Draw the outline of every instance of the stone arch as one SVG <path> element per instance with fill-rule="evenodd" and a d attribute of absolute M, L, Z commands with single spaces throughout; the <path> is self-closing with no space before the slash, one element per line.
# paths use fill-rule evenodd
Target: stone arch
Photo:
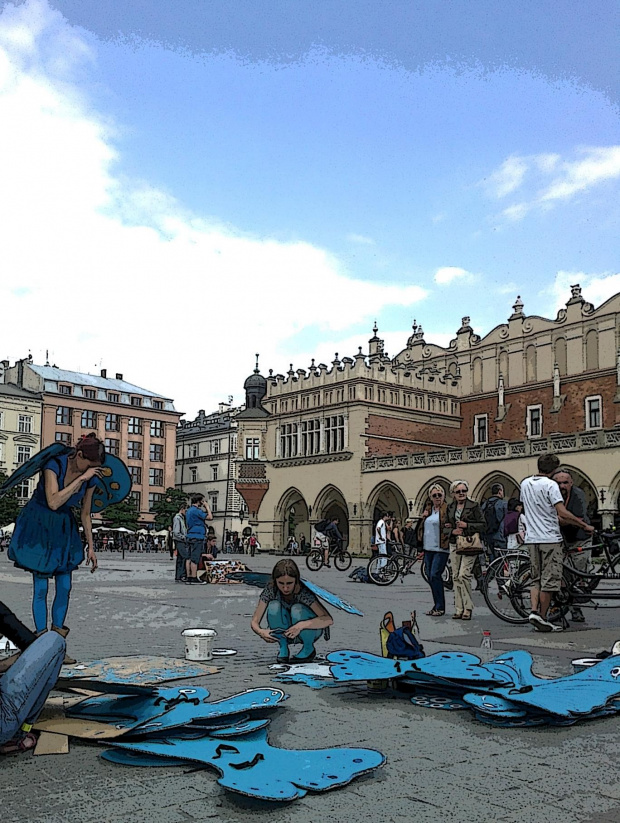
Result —
<path fill-rule="evenodd" d="M 309 544 L 310 541 L 310 518 L 308 506 L 302 493 L 296 487 L 290 487 L 281 497 L 276 510 L 276 517 L 280 525 L 279 545 L 282 549 L 288 541 L 289 536 L 293 534 L 299 537 L 302 533 Z"/>
<path fill-rule="evenodd" d="M 337 487 L 332 484 L 328 484 L 319 493 L 316 498 L 312 511 L 312 519 L 313 523 L 323 519 L 327 519 L 337 517 L 339 520 L 339 529 L 346 541 L 349 533 L 349 516 L 348 507 L 343 494 Z"/>
<path fill-rule="evenodd" d="M 372 520 L 373 524 L 377 522 L 385 511 L 394 512 L 394 516 L 401 521 L 401 526 L 408 515 L 408 509 L 407 500 L 401 489 L 394 483 L 390 481 L 382 481 L 373 489 L 368 498 L 367 505 L 367 510 Z"/>
<path fill-rule="evenodd" d="M 586 497 L 587 509 L 588 515 L 594 525 L 598 525 L 599 518 L 598 509 L 599 504 L 597 487 L 589 477 L 581 470 L 574 466 L 567 463 L 561 463 L 559 470 L 565 470 L 571 473 L 574 486 L 581 488 Z"/>
<path fill-rule="evenodd" d="M 428 493 L 432 485 L 439 485 L 443 488 L 446 495 L 446 500 L 449 500 L 449 488 L 452 481 L 451 481 L 444 477 L 438 475 L 423 484 L 419 490 L 414 502 L 413 516 L 420 516 L 428 496 Z"/>
<path fill-rule="evenodd" d="M 513 497 L 519 497 L 519 483 L 512 477 L 506 473 L 501 471 L 494 471 L 489 473 L 478 482 L 475 487 L 470 487 L 469 497 L 480 503 L 487 499 L 491 496 L 491 487 L 496 483 L 501 483 L 504 487 L 506 501 Z"/>

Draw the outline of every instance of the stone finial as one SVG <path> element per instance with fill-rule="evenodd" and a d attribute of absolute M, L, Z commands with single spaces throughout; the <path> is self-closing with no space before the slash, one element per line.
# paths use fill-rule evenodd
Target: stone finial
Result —
<path fill-rule="evenodd" d="M 378 327 L 376 319 L 374 322 L 373 331 L 374 336 L 376 337 L 378 332 Z"/>
<path fill-rule="evenodd" d="M 335 354 L 335 358 L 332 362 L 332 365 L 337 366 L 340 364 L 339 356 L 337 352 Z"/>
<path fill-rule="evenodd" d="M 513 310 L 514 314 L 523 314 L 524 303 L 521 299 L 520 295 L 518 295 L 516 300 L 514 304 L 513 305 Z"/>
<path fill-rule="evenodd" d="M 255 354 L 256 360 L 256 364 L 254 372 L 255 374 L 259 374 L 259 353 L 257 353 Z"/>
<path fill-rule="evenodd" d="M 571 299 L 581 299 L 582 295 L 582 290 L 580 284 L 576 284 L 571 286 Z"/>
<path fill-rule="evenodd" d="M 466 317 L 462 317 L 462 328 L 465 328 L 469 326 L 470 324 L 470 319 L 472 319 L 468 316 L 464 316 Z"/>

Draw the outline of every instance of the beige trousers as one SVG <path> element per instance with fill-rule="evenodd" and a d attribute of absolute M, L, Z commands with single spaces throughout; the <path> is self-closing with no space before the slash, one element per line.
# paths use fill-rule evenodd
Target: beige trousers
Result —
<path fill-rule="evenodd" d="M 469 611 L 473 610 L 473 604 L 471 586 L 472 572 L 476 559 L 477 555 L 461 555 L 457 554 L 455 546 L 450 546 L 450 562 L 452 570 L 454 587 L 455 613 L 460 614 L 464 611 Z"/>

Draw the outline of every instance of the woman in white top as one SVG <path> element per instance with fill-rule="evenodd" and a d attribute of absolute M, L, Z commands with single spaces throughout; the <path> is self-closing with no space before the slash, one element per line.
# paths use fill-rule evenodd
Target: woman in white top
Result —
<path fill-rule="evenodd" d="M 424 561 L 426 574 L 433 596 L 434 604 L 432 609 L 425 614 L 429 616 L 437 617 L 445 615 L 445 601 L 443 581 L 442 576 L 449 558 L 449 536 L 445 530 L 447 507 L 445 500 L 445 493 L 441 485 L 435 484 L 429 489 L 429 497 L 426 503 L 418 529 L 418 541 L 422 544 L 424 552 Z"/>

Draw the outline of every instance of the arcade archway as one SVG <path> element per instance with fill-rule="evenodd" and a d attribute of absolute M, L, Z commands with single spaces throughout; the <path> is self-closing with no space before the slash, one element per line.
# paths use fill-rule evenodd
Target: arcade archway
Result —
<path fill-rule="evenodd" d="M 495 471 L 486 475 L 474 488 L 470 488 L 469 497 L 478 502 L 481 503 L 491 497 L 491 489 L 494 484 L 501 484 L 504 489 L 504 498 L 507 502 L 510 498 L 519 497 L 519 484 L 510 476 L 504 472 L 500 471 Z"/>
<path fill-rule="evenodd" d="M 280 547 L 285 547 L 290 536 L 295 535 L 299 542 L 299 538 L 304 534 L 306 542 L 310 542 L 310 534 L 309 511 L 305 499 L 299 490 L 293 487 L 286 491 L 280 500 L 277 510 L 277 518 L 281 525 Z"/>
<path fill-rule="evenodd" d="M 378 521 L 385 512 L 390 513 L 403 524 L 408 515 L 408 510 L 406 498 L 400 488 L 390 481 L 384 481 L 373 490 L 369 496 L 367 506 L 367 511 L 372 518 L 373 525 Z"/>
<path fill-rule="evenodd" d="M 338 488 L 330 484 L 322 489 L 317 496 L 313 509 L 313 522 L 325 519 L 329 519 L 338 518 L 339 524 L 339 529 L 346 541 L 347 541 L 349 533 L 349 514 L 347 505 L 343 495 Z"/>

